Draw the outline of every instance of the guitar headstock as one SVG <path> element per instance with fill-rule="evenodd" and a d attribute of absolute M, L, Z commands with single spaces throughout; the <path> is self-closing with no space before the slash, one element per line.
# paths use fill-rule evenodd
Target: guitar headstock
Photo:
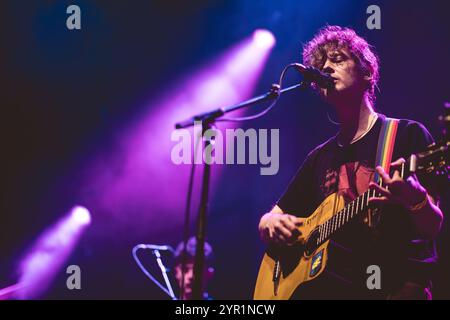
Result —
<path fill-rule="evenodd" d="M 442 128 L 442 135 L 440 141 L 427 147 L 425 151 L 411 156 L 408 160 L 408 169 L 410 173 L 415 173 L 422 176 L 424 174 L 437 176 L 441 182 L 447 185 L 450 178 L 449 148 L 450 144 L 450 103 L 444 103 L 444 110 L 442 115 L 438 118 Z"/>
<path fill-rule="evenodd" d="M 426 151 L 412 155 L 409 160 L 409 172 L 414 173 L 418 175 L 432 175 L 449 178 L 450 171 L 449 154 L 450 141 L 446 140 L 442 140 L 441 142 L 435 143 L 429 146 Z"/>

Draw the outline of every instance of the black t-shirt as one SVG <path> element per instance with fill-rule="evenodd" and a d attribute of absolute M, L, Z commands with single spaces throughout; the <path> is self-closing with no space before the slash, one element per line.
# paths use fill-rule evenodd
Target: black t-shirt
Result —
<path fill-rule="evenodd" d="M 435 250 L 434 242 L 420 239 L 406 210 L 398 206 L 387 206 L 382 209 L 379 222 L 375 228 L 369 228 L 362 217 L 352 222 L 331 238 L 329 249 L 329 257 L 325 272 L 317 279 L 307 283 L 304 295 L 310 294 L 317 298 L 325 296 L 333 298 L 333 292 L 343 298 L 347 290 L 348 297 L 355 297 L 350 292 L 357 295 L 382 296 L 394 290 L 406 281 L 427 285 L 430 280 L 430 275 L 437 258 Z M 301 217 L 308 217 L 328 195 L 337 192 L 348 202 L 367 191 L 369 182 L 373 180 L 379 134 L 385 116 L 380 114 L 376 123 L 366 135 L 352 144 L 345 146 L 339 144 L 336 136 L 314 149 L 304 162 L 277 204 L 284 212 Z M 423 125 L 415 121 L 400 119 L 398 127 L 392 162 L 401 157 L 406 159 L 413 153 L 423 151 L 434 139 Z M 381 271 L 382 290 L 368 290 L 366 284 L 368 276 L 366 268 L 371 265 L 378 265 Z M 420 181 L 429 191 L 430 181 L 424 177 L 419 177 Z"/>

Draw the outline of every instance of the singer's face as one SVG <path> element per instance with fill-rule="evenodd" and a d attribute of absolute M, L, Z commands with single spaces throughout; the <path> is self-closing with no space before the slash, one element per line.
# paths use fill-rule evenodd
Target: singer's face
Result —
<path fill-rule="evenodd" d="M 189 299 L 192 293 L 192 285 L 194 274 L 193 269 L 194 271 L 194 267 L 193 263 L 187 263 L 186 267 L 186 271 L 184 275 L 184 294 L 185 298 Z M 175 276 L 177 280 L 179 285 L 181 286 L 182 280 L 182 270 L 181 266 L 178 265 L 175 269 Z"/>
<path fill-rule="evenodd" d="M 184 299 L 191 299 L 194 279 L 194 263 L 189 261 L 186 265 L 186 271 L 184 275 L 184 293 L 183 295 Z M 213 268 L 209 267 L 205 267 L 203 274 L 203 284 L 205 288 L 208 282 L 211 278 L 214 272 Z M 177 280 L 180 287 L 182 283 L 182 270 L 181 265 L 175 265 L 175 277 Z"/>
<path fill-rule="evenodd" d="M 351 54 L 349 50 L 345 48 L 339 49 L 330 49 L 327 53 L 323 67 L 321 68 L 323 72 L 328 73 L 334 78 L 336 79 L 334 88 L 330 89 L 321 89 L 322 94 L 325 98 L 325 99 L 331 103 L 337 99 L 351 95 L 358 95 L 365 91 L 366 85 L 364 78 L 359 66 Z"/>

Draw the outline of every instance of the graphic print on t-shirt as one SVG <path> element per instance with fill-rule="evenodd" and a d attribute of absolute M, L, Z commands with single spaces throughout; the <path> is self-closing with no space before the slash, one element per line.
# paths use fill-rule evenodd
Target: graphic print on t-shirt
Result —
<path fill-rule="evenodd" d="M 325 179 L 320 185 L 322 193 L 327 196 L 335 192 L 344 197 L 345 203 L 349 203 L 368 190 L 369 184 L 374 179 L 375 170 L 364 163 L 366 162 L 354 161 L 356 162 L 348 162 L 340 166 L 338 170 L 328 169 L 325 174 Z M 373 212 L 370 212 L 363 215 L 364 224 L 371 226 Z"/>
<path fill-rule="evenodd" d="M 341 165 L 338 171 L 331 169 L 326 170 L 325 179 L 320 185 L 322 193 L 327 196 L 335 192 L 343 196 L 346 201 L 347 202 L 351 201 L 368 190 L 369 184 L 372 180 L 374 175 L 374 169 L 361 162 L 358 161 L 354 162 L 349 162 Z"/>

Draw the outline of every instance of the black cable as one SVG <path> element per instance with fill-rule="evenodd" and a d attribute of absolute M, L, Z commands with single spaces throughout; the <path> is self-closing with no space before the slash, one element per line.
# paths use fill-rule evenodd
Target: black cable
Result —
<path fill-rule="evenodd" d="M 284 79 L 286 73 L 289 68 L 295 67 L 295 64 L 290 64 L 284 68 L 280 76 L 280 78 L 278 84 L 273 86 L 271 92 L 272 93 L 274 94 L 275 98 L 273 102 L 265 109 L 259 113 L 250 116 L 233 118 L 227 118 L 225 117 L 216 119 L 216 121 L 223 121 L 238 122 L 252 120 L 259 118 L 265 115 L 266 114 L 275 106 L 279 99 L 281 95 L 282 83 Z"/>
<path fill-rule="evenodd" d="M 187 198 L 185 210 L 185 215 L 183 231 L 183 248 L 181 261 L 182 261 L 181 267 L 182 271 L 182 276 L 180 288 L 180 295 L 179 299 L 182 300 L 183 298 L 183 294 L 185 287 L 185 279 L 187 256 L 187 244 L 189 236 L 190 215 L 190 211 L 192 195 L 193 186 L 194 182 L 195 166 L 195 157 L 197 153 L 198 147 L 201 139 L 197 139 L 197 144 L 194 148 L 194 152 L 192 156 L 192 163 L 189 180 Z"/>

